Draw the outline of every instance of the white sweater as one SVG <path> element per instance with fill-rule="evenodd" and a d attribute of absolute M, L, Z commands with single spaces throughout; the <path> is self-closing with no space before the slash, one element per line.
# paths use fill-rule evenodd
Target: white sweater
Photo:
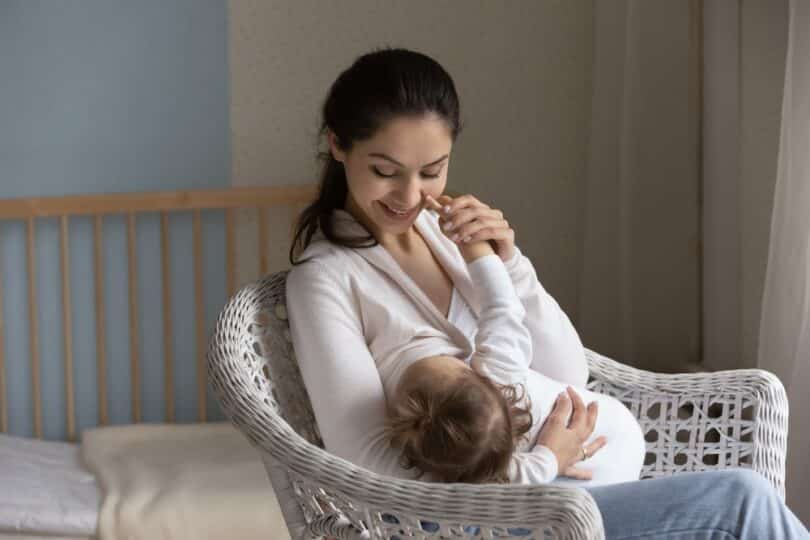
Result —
<path fill-rule="evenodd" d="M 401 468 L 398 453 L 383 436 L 386 419 L 386 387 L 390 392 L 409 363 L 427 356 L 443 354 L 470 359 L 477 329 L 472 323 L 461 329 L 449 321 L 382 246 L 354 249 L 333 245 L 318 233 L 301 257 L 310 261 L 292 268 L 287 280 L 287 305 L 296 356 L 326 448 L 335 454 L 378 473 L 413 479 L 416 471 Z M 531 369 L 561 384 L 583 388 L 587 380 L 587 366 L 582 345 L 569 319 L 538 281 L 530 261 L 518 251 L 505 266 L 526 314 L 523 322 L 531 335 Z M 466 265 L 456 246 L 440 231 L 437 216 L 423 210 L 414 223 L 476 317 L 482 311 Z M 551 471 L 547 452 L 544 467 L 536 464 L 543 450 L 516 455 L 528 465 L 514 472 L 515 481 L 532 482 L 549 481 L 556 473 L 556 460 Z M 341 235 L 366 236 L 366 232 L 349 213 L 335 210 L 335 226 Z M 603 419 L 607 411 L 602 410 L 599 419 Z"/>

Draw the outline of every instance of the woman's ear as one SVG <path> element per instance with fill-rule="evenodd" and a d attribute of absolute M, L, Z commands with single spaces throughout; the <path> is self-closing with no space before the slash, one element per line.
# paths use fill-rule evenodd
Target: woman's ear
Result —
<path fill-rule="evenodd" d="M 329 130 L 327 132 L 327 138 L 331 153 L 334 159 L 340 162 L 344 162 L 346 157 L 345 152 L 340 149 L 338 145 L 338 141 L 337 137 L 333 131 Z"/>

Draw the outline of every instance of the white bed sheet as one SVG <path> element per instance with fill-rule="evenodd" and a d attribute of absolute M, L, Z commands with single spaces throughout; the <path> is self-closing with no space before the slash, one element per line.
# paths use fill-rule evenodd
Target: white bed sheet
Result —
<path fill-rule="evenodd" d="M 34 534 L 22 533 L 4 533 L 0 532 L 0 540 L 95 540 L 95 537 L 83 536 L 79 537 L 77 536 L 54 536 L 50 535 L 44 536 L 33 533 Z"/>
<path fill-rule="evenodd" d="M 101 494 L 94 476 L 81 465 L 80 445 L 62 442 L 44 441 L 0 434 L 0 539 L 10 537 L 31 538 L 35 535 L 67 537 L 93 537 L 96 533 Z"/>

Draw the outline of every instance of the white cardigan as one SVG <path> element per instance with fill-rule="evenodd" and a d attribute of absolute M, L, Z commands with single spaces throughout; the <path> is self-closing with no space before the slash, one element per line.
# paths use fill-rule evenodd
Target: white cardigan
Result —
<path fill-rule="evenodd" d="M 473 352 L 474 331 L 466 333 L 452 324 L 382 246 L 353 249 L 331 244 L 319 231 L 301 257 L 309 261 L 293 268 L 286 281 L 287 305 L 292 336 L 297 359 L 326 448 L 332 453 L 378 473 L 413 479 L 416 471 L 401 468 L 398 452 L 390 446 L 384 435 L 386 416 L 385 381 L 395 381 L 410 361 L 432 355 L 443 354 L 469 359 Z M 587 381 L 587 365 L 582 344 L 570 320 L 538 281 L 532 263 L 517 250 L 515 256 L 505 265 L 526 313 L 524 323 L 531 333 L 532 369 L 562 383 L 583 388 Z M 476 315 L 480 314 L 480 305 L 464 261 L 456 245 L 440 232 L 437 215 L 423 210 L 416 220 L 415 225 L 451 278 L 456 288 Z M 338 209 L 334 214 L 336 228 L 341 235 L 365 236 L 367 231 L 347 212 Z M 549 475 L 524 471 L 523 481 L 541 481 Z M 395 366 L 389 362 L 397 357 L 399 361 Z"/>

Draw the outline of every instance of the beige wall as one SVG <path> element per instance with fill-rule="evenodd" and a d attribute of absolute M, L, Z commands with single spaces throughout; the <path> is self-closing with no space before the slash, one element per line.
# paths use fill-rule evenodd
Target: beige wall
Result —
<path fill-rule="evenodd" d="M 319 108 L 333 79 L 359 55 L 382 45 L 410 47 L 435 57 L 453 76 L 459 91 L 465 128 L 453 151 L 449 180 L 452 189 L 471 192 L 493 206 L 500 207 L 517 231 L 517 245 L 534 261 L 542 282 L 568 313 L 576 321 L 576 277 L 579 260 L 581 192 L 586 160 L 590 110 L 593 34 L 591 1 L 435 1 L 397 2 L 370 0 L 345 2 L 232 0 L 230 4 L 231 51 L 232 178 L 235 185 L 307 183 L 317 181 L 316 140 Z M 256 243 L 249 227 L 241 226 L 240 281 L 250 278 L 255 270 L 249 255 Z M 283 256 L 274 261 L 274 269 L 286 266 Z M 277 248 L 284 240 L 283 235 L 272 240 Z"/>

